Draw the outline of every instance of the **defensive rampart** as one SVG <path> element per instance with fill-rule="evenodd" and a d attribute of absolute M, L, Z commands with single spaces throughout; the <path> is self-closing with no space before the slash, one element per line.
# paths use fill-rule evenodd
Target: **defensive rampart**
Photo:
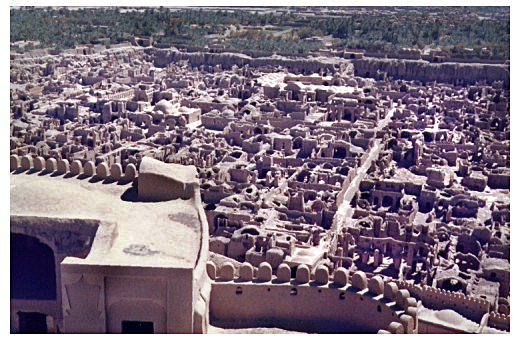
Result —
<path fill-rule="evenodd" d="M 399 288 L 408 290 L 411 296 L 422 302 L 422 305 L 428 308 L 436 310 L 450 309 L 455 311 L 467 318 L 477 323 L 480 323 L 482 318 L 490 309 L 490 304 L 487 300 L 468 296 L 462 293 L 452 292 L 437 288 L 433 288 L 429 286 L 423 286 L 415 285 L 402 281 L 395 281 L 395 282 Z"/>
<path fill-rule="evenodd" d="M 510 82 L 509 69 L 509 65 L 485 64 L 455 63 L 430 63 L 426 61 L 412 60 L 388 59 L 380 59 L 372 58 L 370 59 L 361 59 L 353 60 L 355 75 L 361 77 L 369 77 L 373 78 L 382 72 L 386 72 L 388 76 L 395 78 L 409 80 L 416 80 L 428 82 L 458 83 L 462 82 L 469 83 L 474 83 L 480 81 L 494 82 L 495 81 L 503 81 L 507 88 Z"/>
<path fill-rule="evenodd" d="M 235 269 L 231 263 L 225 263 L 218 271 L 213 263 L 209 262 L 207 267 L 209 276 L 214 279 L 210 303 L 210 321 L 212 325 L 229 328 L 274 327 L 307 332 L 334 333 L 417 333 L 417 301 L 409 297 L 408 290 L 398 290 L 396 283 L 384 284 L 382 278 L 375 276 L 368 281 L 364 272 L 358 271 L 350 277 L 346 269 L 340 268 L 333 273 L 331 281 L 327 267 L 322 266 L 318 267 L 312 279 L 309 268 L 303 264 L 298 267 L 295 278 L 291 278 L 291 270 L 287 264 L 280 265 L 275 276 L 268 263 L 262 263 L 255 274 L 252 266 L 246 263 Z"/>
<path fill-rule="evenodd" d="M 115 163 L 110 167 L 104 162 L 100 163 L 96 166 L 94 162 L 90 161 L 83 164 L 78 159 L 70 163 L 67 159 L 57 160 L 54 158 L 48 158 L 46 161 L 42 156 L 35 157 L 28 155 L 22 156 L 10 155 L 10 172 L 35 172 L 49 173 L 55 176 L 62 175 L 66 177 L 78 176 L 79 179 L 92 178 L 96 178 L 102 180 L 125 183 L 128 183 L 137 178 L 137 171 L 135 165 L 129 163 L 123 172 L 121 164 Z"/>

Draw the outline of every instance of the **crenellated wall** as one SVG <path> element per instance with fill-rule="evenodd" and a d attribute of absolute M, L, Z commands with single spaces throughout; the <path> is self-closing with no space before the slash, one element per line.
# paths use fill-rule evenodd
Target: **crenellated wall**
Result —
<path fill-rule="evenodd" d="M 443 289 L 435 288 L 428 286 L 421 286 L 412 284 L 402 281 L 394 281 L 400 289 L 405 289 L 409 291 L 411 296 L 421 301 L 423 306 L 435 310 L 450 309 L 455 311 L 467 318 L 479 324 L 484 315 L 490 311 L 490 304 L 487 300 L 468 296 L 462 293 L 451 292 Z"/>
<path fill-rule="evenodd" d="M 501 314 L 496 312 L 492 312 L 489 314 L 488 321 L 488 326 L 492 327 L 497 329 L 510 331 L 510 315 Z"/>
<path fill-rule="evenodd" d="M 48 158 L 46 161 L 42 156 L 35 157 L 27 155 L 21 157 L 17 155 L 11 155 L 10 160 L 10 172 L 30 172 L 34 173 L 39 172 L 56 175 L 62 175 L 66 177 L 78 176 L 78 179 L 92 178 L 95 177 L 102 180 L 124 183 L 128 183 L 136 179 L 138 174 L 135 165 L 129 163 L 123 172 L 121 164 L 116 163 L 109 167 L 104 161 L 96 166 L 94 162 L 90 161 L 83 163 L 77 159 L 71 163 L 67 160 L 57 160 L 54 158 Z"/>
<path fill-rule="evenodd" d="M 246 262 L 236 270 L 230 262 L 217 269 L 213 262 L 208 262 L 207 268 L 209 276 L 213 279 L 210 304 L 210 320 L 212 325 L 227 328 L 273 327 L 306 332 L 339 333 L 375 333 L 379 332 L 404 333 L 417 333 L 417 303 L 406 290 L 399 290 L 395 283 L 384 283 L 381 277 L 375 276 L 369 280 L 363 272 L 359 271 L 349 276 L 347 269 L 339 268 L 330 276 L 327 268 L 323 266 L 318 267 L 311 279 L 311 272 L 305 264 L 298 267 L 295 278 L 291 278 L 291 270 L 287 264 L 280 265 L 275 275 L 268 263 L 262 263 L 255 274 L 252 266 Z"/>

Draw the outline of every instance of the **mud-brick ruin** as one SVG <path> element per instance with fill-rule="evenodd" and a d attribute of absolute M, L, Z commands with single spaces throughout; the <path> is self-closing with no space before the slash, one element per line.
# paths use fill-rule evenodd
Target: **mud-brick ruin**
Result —
<path fill-rule="evenodd" d="M 10 196 L 11 204 L 11 332 L 90 333 L 201 333 L 250 328 L 276 328 L 288 331 L 339 333 L 507 333 L 510 329 L 510 87 L 509 64 L 436 63 L 420 60 L 367 58 L 361 52 L 310 57 L 254 57 L 235 53 L 197 52 L 118 45 L 110 48 L 87 46 L 57 54 L 37 53 L 11 54 Z"/>

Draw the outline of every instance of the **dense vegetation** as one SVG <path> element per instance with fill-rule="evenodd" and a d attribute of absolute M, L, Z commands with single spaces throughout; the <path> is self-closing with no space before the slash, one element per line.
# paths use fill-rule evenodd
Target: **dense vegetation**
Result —
<path fill-rule="evenodd" d="M 309 38 L 328 36 L 333 38 L 333 46 L 340 48 L 357 48 L 375 51 L 380 50 L 388 51 L 403 48 L 433 48 L 440 47 L 452 52 L 463 53 L 468 47 L 473 49 L 472 54 L 509 58 L 510 24 L 509 8 L 497 7 L 479 7 L 371 8 L 367 9 L 319 8 L 311 10 L 303 8 L 293 8 L 283 14 L 279 11 L 211 10 L 188 8 L 180 10 L 171 10 L 164 8 L 76 8 L 72 10 L 61 8 L 38 8 L 27 7 L 10 10 L 11 23 L 10 38 L 12 42 L 27 40 L 40 42 L 40 46 L 70 48 L 76 45 L 102 42 L 117 43 L 127 41 L 134 36 L 152 36 L 157 43 L 202 46 L 214 43 L 231 48 L 273 52 L 304 52 L 323 47 L 323 41 Z M 316 12 L 311 16 L 304 12 Z"/>

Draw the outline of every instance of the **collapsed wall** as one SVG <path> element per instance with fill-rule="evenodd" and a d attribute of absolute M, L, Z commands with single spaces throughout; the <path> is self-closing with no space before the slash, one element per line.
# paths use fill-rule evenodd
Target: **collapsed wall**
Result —
<path fill-rule="evenodd" d="M 155 67 L 163 67 L 170 63 L 186 60 L 193 66 L 209 65 L 213 66 L 220 65 L 225 69 L 230 69 L 234 64 L 240 67 L 247 64 L 253 67 L 263 67 L 267 66 L 287 68 L 290 72 L 301 73 L 311 73 L 326 70 L 333 72 L 339 70 L 341 64 L 353 64 L 355 76 L 369 78 L 380 78 L 384 72 L 388 76 L 398 79 L 460 84 L 471 84 L 481 81 L 491 83 L 497 81 L 503 81 L 507 89 L 510 83 L 509 65 L 503 64 L 457 63 L 448 62 L 442 63 L 431 63 L 424 60 L 390 59 L 366 58 L 349 60 L 338 58 L 288 58 L 276 56 L 254 58 L 244 54 L 234 53 L 186 52 L 181 52 L 177 50 L 155 49 L 150 49 L 149 53 L 153 54 Z"/>
<path fill-rule="evenodd" d="M 305 73 L 319 72 L 320 70 L 327 70 L 332 72 L 339 69 L 339 63 L 350 63 L 350 61 L 337 59 L 298 58 L 293 59 L 277 56 L 254 58 L 243 54 L 235 53 L 215 53 L 193 52 L 182 52 L 170 50 L 162 50 L 159 49 L 151 51 L 154 57 L 154 65 L 157 67 L 164 67 L 168 64 L 174 62 L 178 62 L 182 60 L 186 60 L 194 67 L 198 67 L 202 65 L 208 65 L 212 66 L 221 65 L 222 68 L 229 69 L 234 65 L 241 67 L 248 64 L 252 67 L 263 67 L 267 66 L 276 67 L 284 67 L 291 71 Z"/>

